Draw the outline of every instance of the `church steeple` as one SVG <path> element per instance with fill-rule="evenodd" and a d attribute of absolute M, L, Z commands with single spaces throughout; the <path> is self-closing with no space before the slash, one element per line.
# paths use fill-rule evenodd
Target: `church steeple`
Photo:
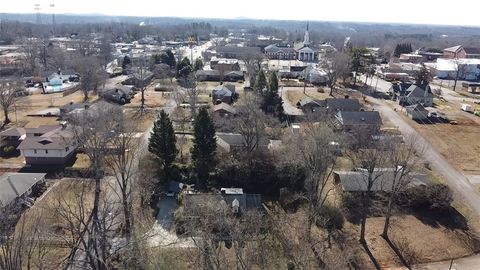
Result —
<path fill-rule="evenodd" d="M 303 45 L 306 46 L 308 46 L 310 44 L 309 39 L 309 22 L 307 22 L 307 27 L 305 32 Z"/>

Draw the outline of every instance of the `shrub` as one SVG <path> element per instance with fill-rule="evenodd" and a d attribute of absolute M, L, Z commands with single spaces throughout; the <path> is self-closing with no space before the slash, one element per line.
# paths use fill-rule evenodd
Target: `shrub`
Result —
<path fill-rule="evenodd" d="M 318 226 L 327 229 L 328 231 L 339 230 L 343 228 L 344 222 L 344 217 L 339 209 L 330 205 L 326 204 L 319 209 L 318 210 L 318 216 L 316 220 L 317 227 Z"/>
<path fill-rule="evenodd" d="M 186 219 L 183 207 L 179 207 L 174 213 L 173 221 L 175 228 L 176 234 L 181 235 L 185 233 L 186 231 Z"/>
<path fill-rule="evenodd" d="M 442 210 L 449 208 L 453 200 L 453 194 L 449 187 L 443 184 L 430 184 L 426 186 L 422 186 L 414 187 L 409 189 L 401 196 L 399 196 L 401 201 L 398 203 L 405 204 L 409 207 L 416 208 L 429 208 L 433 209 Z"/>
<path fill-rule="evenodd" d="M 13 146 L 7 146 L 3 147 L 3 152 L 6 154 L 10 154 L 14 152 L 16 148 Z"/>

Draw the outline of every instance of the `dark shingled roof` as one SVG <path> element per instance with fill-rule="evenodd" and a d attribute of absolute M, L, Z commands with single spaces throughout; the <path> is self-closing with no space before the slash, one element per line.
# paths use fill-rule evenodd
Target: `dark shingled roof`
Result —
<path fill-rule="evenodd" d="M 368 174 L 365 169 L 360 169 L 356 171 L 335 171 L 334 174 L 335 179 L 342 187 L 344 191 L 367 191 Z M 387 191 L 391 190 L 392 183 L 393 177 L 393 169 L 387 168 L 383 168 L 381 169 L 377 169 L 373 174 L 373 179 L 375 179 L 371 191 Z M 409 175 L 408 174 L 408 178 L 404 178 L 405 181 L 409 181 L 409 187 L 424 185 L 428 183 L 427 177 L 425 174 L 413 173 Z"/>
<path fill-rule="evenodd" d="M 209 202 L 215 202 L 220 203 L 223 201 L 228 207 L 232 207 L 232 202 L 236 199 L 239 201 L 240 209 L 244 211 L 247 210 L 262 210 L 261 198 L 261 194 L 186 194 L 183 198 L 183 204 L 184 202 L 186 212 L 189 213 L 195 212 L 194 208 L 202 205 Z"/>
<path fill-rule="evenodd" d="M 378 111 L 361 111 L 353 112 L 341 111 L 337 114 L 336 118 L 340 120 L 343 125 L 381 125 L 382 121 L 380 115 Z"/>
<path fill-rule="evenodd" d="M 359 111 L 361 107 L 360 103 L 359 103 L 358 99 L 332 98 L 327 98 L 326 101 L 327 105 L 327 109 L 330 111 Z"/>
<path fill-rule="evenodd" d="M 427 97 L 433 97 L 433 95 L 429 86 L 428 85 L 424 87 L 415 85 L 411 85 L 407 90 L 408 93 L 409 91 L 408 97 L 424 97 L 425 95 L 425 91 L 427 91 Z"/>

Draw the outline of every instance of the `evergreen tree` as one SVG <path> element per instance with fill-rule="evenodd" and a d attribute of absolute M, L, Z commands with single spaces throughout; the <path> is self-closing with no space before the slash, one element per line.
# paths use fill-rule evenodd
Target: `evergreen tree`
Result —
<path fill-rule="evenodd" d="M 161 63 L 167 64 L 168 65 L 172 68 L 174 68 L 176 65 L 176 61 L 174 55 L 170 49 L 167 49 L 161 56 L 161 60 L 160 58 Z"/>
<path fill-rule="evenodd" d="M 423 63 L 420 69 L 417 73 L 415 79 L 416 85 L 423 86 L 428 85 L 432 79 L 432 76 L 430 71 Z"/>
<path fill-rule="evenodd" d="M 129 56 L 126 55 L 123 60 L 122 63 L 122 69 L 125 70 L 127 69 L 130 64 L 131 66 L 131 58 L 130 60 Z"/>
<path fill-rule="evenodd" d="M 206 184 L 209 177 L 209 173 L 213 168 L 215 164 L 216 145 L 215 130 L 214 124 L 212 118 L 210 117 L 206 108 L 201 107 L 194 121 L 194 133 L 193 146 L 191 150 L 191 155 L 194 169 L 197 175 L 197 188 L 206 188 Z"/>
<path fill-rule="evenodd" d="M 253 89 L 258 93 L 262 93 L 262 92 L 267 86 L 267 82 L 264 71 L 261 68 L 258 73 L 257 77 L 255 81 L 255 84 Z"/>
<path fill-rule="evenodd" d="M 163 110 L 161 110 L 159 115 L 156 120 L 149 140 L 148 150 L 153 154 L 161 161 L 163 169 L 165 173 L 166 178 L 168 179 L 170 170 L 172 164 L 175 160 L 177 152 L 176 145 L 176 139 L 174 131 L 173 125 L 167 113 Z"/>
<path fill-rule="evenodd" d="M 270 76 L 269 85 L 266 92 L 262 93 L 263 101 L 262 106 L 262 110 L 266 113 L 272 113 L 280 119 L 280 121 L 284 121 L 285 117 L 283 108 L 282 103 L 283 103 L 281 98 L 278 94 L 278 79 L 276 73 L 272 72 Z"/>
<path fill-rule="evenodd" d="M 181 62 L 178 63 L 176 69 L 177 67 L 177 76 L 180 77 L 187 77 L 193 70 L 190 61 L 187 57 L 184 57 Z"/>
<path fill-rule="evenodd" d="M 276 73 L 277 72 L 272 72 L 270 76 L 269 85 L 269 87 L 270 91 L 274 92 L 278 92 L 279 83 L 278 80 Z"/>
<path fill-rule="evenodd" d="M 194 69 L 195 71 L 202 70 L 204 65 L 202 60 L 199 58 L 198 57 L 195 61 L 194 65 Z"/>

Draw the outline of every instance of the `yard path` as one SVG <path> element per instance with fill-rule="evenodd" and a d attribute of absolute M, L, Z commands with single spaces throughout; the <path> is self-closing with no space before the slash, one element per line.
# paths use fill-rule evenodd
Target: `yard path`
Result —
<path fill-rule="evenodd" d="M 303 112 L 299 109 L 296 106 L 296 105 L 290 103 L 290 102 L 286 97 L 286 92 L 288 91 L 284 91 L 284 86 L 280 87 L 278 91 L 281 98 L 282 98 L 283 102 L 282 106 L 283 106 L 285 114 L 288 115 L 292 115 L 296 116 L 303 115 Z"/>

